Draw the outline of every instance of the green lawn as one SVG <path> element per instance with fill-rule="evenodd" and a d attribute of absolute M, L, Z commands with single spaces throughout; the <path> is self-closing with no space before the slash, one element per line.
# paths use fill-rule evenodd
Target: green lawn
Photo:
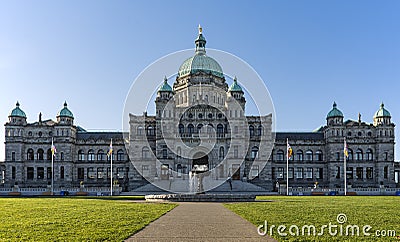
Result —
<path fill-rule="evenodd" d="M 350 196 L 346 197 L 332 196 L 313 197 L 309 196 L 300 197 L 268 196 L 266 197 L 258 197 L 257 200 L 267 200 L 272 202 L 235 203 L 229 204 L 225 204 L 225 206 L 257 226 L 267 223 L 269 236 L 271 225 L 277 226 L 272 229 L 272 237 L 280 241 L 400 241 L 400 197 L 365 196 Z M 304 237 L 301 228 L 305 225 L 313 225 L 317 228 L 315 237 L 311 228 L 311 235 L 308 235 L 308 228 L 304 227 Z M 374 232 L 381 233 L 393 233 L 387 230 L 394 230 L 399 237 L 376 236 Z M 337 218 L 339 214 L 345 214 L 348 220 L 342 224 L 338 222 Z M 367 225 L 373 227 L 369 230 L 370 236 L 364 236 L 363 229 Z M 286 228 L 281 227 L 281 233 L 287 233 L 287 236 L 279 236 L 277 228 L 280 224 L 286 226 Z M 323 234 L 321 231 L 322 224 L 329 226 L 329 222 L 333 226 L 330 234 L 328 228 L 324 228 Z M 360 236 L 356 236 L 357 232 L 356 227 L 354 227 L 354 235 L 349 225 L 358 225 Z M 299 236 L 295 235 L 290 235 L 289 228 L 293 225 L 291 232 L 296 234 L 296 227 L 299 228 Z M 338 225 L 336 236 L 334 225 Z M 349 237 L 345 236 L 347 227 Z M 340 227 L 344 228 L 343 229 L 340 236 Z M 318 233 L 322 234 L 320 237 Z"/>
<path fill-rule="evenodd" d="M 142 203 L 131 202 L 129 197 L 124 197 L 123 200 L 103 198 L 97 199 L 55 198 L 0 198 L 0 241 L 122 241 L 162 215 L 174 208 L 176 204 Z"/>

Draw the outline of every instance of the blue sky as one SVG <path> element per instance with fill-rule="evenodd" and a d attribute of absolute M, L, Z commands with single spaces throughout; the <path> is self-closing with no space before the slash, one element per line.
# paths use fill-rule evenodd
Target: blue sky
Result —
<path fill-rule="evenodd" d="M 134 79 L 147 66 L 160 57 L 173 52 L 194 47 L 198 24 L 202 24 L 208 47 L 227 51 L 247 61 L 259 74 L 265 82 L 272 96 L 276 110 L 278 131 L 310 131 L 324 124 L 326 116 L 335 100 L 347 119 L 356 119 L 360 111 L 363 121 L 372 122 L 372 117 L 383 100 L 395 123 L 400 123 L 400 110 L 398 94 L 400 74 L 400 1 L 192 1 L 2 1 L 0 9 L 0 118 L 4 124 L 10 111 L 18 99 L 30 122 L 37 121 L 39 112 L 43 112 L 43 119 L 54 119 L 66 99 L 75 116 L 75 123 L 87 129 L 122 130 L 122 114 L 125 97 Z M 4 127 L 0 131 L 0 143 L 4 142 Z M 0 150 L 0 160 L 4 158 L 3 145 Z M 400 138 L 400 133 L 397 128 L 396 136 Z"/>

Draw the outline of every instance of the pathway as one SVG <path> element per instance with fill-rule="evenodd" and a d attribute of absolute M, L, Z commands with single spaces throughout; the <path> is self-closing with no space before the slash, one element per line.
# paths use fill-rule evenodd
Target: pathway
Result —
<path fill-rule="evenodd" d="M 180 203 L 177 207 L 149 225 L 125 241 L 128 241 L 205 241 L 277 241 L 269 237 L 258 235 L 256 226 L 232 212 L 219 203 Z"/>

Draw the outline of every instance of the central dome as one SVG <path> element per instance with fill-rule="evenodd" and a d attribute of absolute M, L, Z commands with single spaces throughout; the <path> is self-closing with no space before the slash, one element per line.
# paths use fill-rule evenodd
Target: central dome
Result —
<path fill-rule="evenodd" d="M 194 74 L 198 72 L 202 72 L 207 73 L 223 78 L 223 72 L 221 66 L 213 58 L 209 57 L 204 54 L 197 54 L 192 57 L 191 57 L 184 61 L 182 65 L 180 67 L 178 73 L 179 78 L 188 74 Z"/>
<path fill-rule="evenodd" d="M 216 60 L 206 55 L 205 47 L 206 41 L 202 34 L 202 29 L 199 25 L 199 35 L 195 41 L 196 47 L 195 55 L 189 58 L 183 62 L 179 69 L 178 73 L 178 77 L 180 77 L 191 74 L 195 74 L 199 72 L 203 72 L 205 73 L 214 75 L 218 77 L 223 78 L 223 72 L 221 67 Z"/>

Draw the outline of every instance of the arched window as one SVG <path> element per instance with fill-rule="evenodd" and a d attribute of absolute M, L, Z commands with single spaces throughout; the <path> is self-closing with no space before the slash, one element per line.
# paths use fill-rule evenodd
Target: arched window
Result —
<path fill-rule="evenodd" d="M 323 161 L 323 154 L 321 150 L 318 150 L 316 153 L 316 160 L 319 161 Z"/>
<path fill-rule="evenodd" d="M 51 160 L 52 158 L 52 154 L 51 149 L 48 149 L 47 152 L 47 160 Z"/>
<path fill-rule="evenodd" d="M 250 125 L 249 127 L 250 137 L 253 137 L 254 135 L 254 126 Z"/>
<path fill-rule="evenodd" d="M 284 159 L 284 151 L 282 150 L 278 150 L 277 153 L 276 158 L 277 156 L 277 161 L 283 161 Z"/>
<path fill-rule="evenodd" d="M 207 127 L 207 133 L 212 133 L 214 129 L 213 125 L 212 124 L 208 124 Z"/>
<path fill-rule="evenodd" d="M 219 134 L 220 135 L 224 133 L 224 128 L 222 124 L 218 124 L 217 127 L 217 134 Z"/>
<path fill-rule="evenodd" d="M 33 149 L 28 149 L 27 154 L 27 160 L 34 160 L 34 153 Z"/>
<path fill-rule="evenodd" d="M 179 124 L 179 134 L 183 134 L 184 132 L 184 125 L 183 124 Z"/>
<path fill-rule="evenodd" d="M 224 148 L 222 145 L 219 150 L 219 159 L 222 160 L 223 160 L 225 155 Z"/>
<path fill-rule="evenodd" d="M 92 149 L 88 151 L 88 161 L 94 161 L 95 159 L 95 154 L 93 150 Z"/>
<path fill-rule="evenodd" d="M 301 161 L 303 161 L 303 151 L 302 150 L 298 150 L 296 153 L 296 160 Z"/>
<path fill-rule="evenodd" d="M 369 161 L 372 161 L 373 159 L 373 153 L 372 149 L 368 149 L 366 153 L 367 157 L 368 162 Z"/>
<path fill-rule="evenodd" d="M 197 127 L 197 132 L 200 133 L 201 133 L 201 129 L 203 126 L 203 124 L 198 124 Z"/>
<path fill-rule="evenodd" d="M 124 159 L 124 154 L 123 150 L 118 150 L 117 153 L 117 161 L 123 161 Z"/>
<path fill-rule="evenodd" d="M 194 128 L 193 124 L 189 124 L 188 127 L 188 134 L 191 135 L 194 133 Z"/>
<path fill-rule="evenodd" d="M 307 150 L 306 153 L 306 161 L 312 161 L 313 159 L 313 152 L 311 150 Z"/>
<path fill-rule="evenodd" d="M 142 150 L 142 158 L 145 159 L 149 159 L 150 157 L 150 151 L 148 147 L 143 147 Z"/>
<path fill-rule="evenodd" d="M 257 146 L 253 146 L 255 147 L 252 147 L 251 152 L 251 158 L 254 159 L 258 157 L 258 153 L 259 149 Z"/>
<path fill-rule="evenodd" d="M 351 160 L 349 161 L 353 160 L 353 150 L 352 149 L 348 149 L 348 155 L 347 160 Z"/>
<path fill-rule="evenodd" d="M 137 127 L 137 134 L 138 136 L 142 136 L 143 134 L 143 128 L 144 127 L 141 126 Z"/>
<path fill-rule="evenodd" d="M 358 149 L 356 152 L 356 160 L 363 160 L 363 153 L 361 149 Z"/>
<path fill-rule="evenodd" d="M 147 135 L 150 135 L 151 136 L 155 134 L 154 129 L 154 127 L 152 126 L 148 126 L 147 129 Z"/>
<path fill-rule="evenodd" d="M 263 129 L 262 125 L 259 125 L 258 128 L 258 136 L 262 136 L 263 130 Z"/>
<path fill-rule="evenodd" d="M 105 156 L 105 155 L 103 150 L 99 150 L 97 154 L 97 160 L 99 161 L 103 161 Z"/>
<path fill-rule="evenodd" d="M 168 150 L 166 145 L 163 145 L 162 153 L 162 157 L 164 158 L 168 158 Z"/>
<path fill-rule="evenodd" d="M 43 149 L 39 149 L 38 148 L 37 155 L 38 160 L 43 160 L 44 158 L 44 153 Z"/>
<path fill-rule="evenodd" d="M 80 161 L 84 161 L 85 159 L 85 152 L 84 154 L 83 150 L 79 150 L 78 153 L 78 160 Z"/>

